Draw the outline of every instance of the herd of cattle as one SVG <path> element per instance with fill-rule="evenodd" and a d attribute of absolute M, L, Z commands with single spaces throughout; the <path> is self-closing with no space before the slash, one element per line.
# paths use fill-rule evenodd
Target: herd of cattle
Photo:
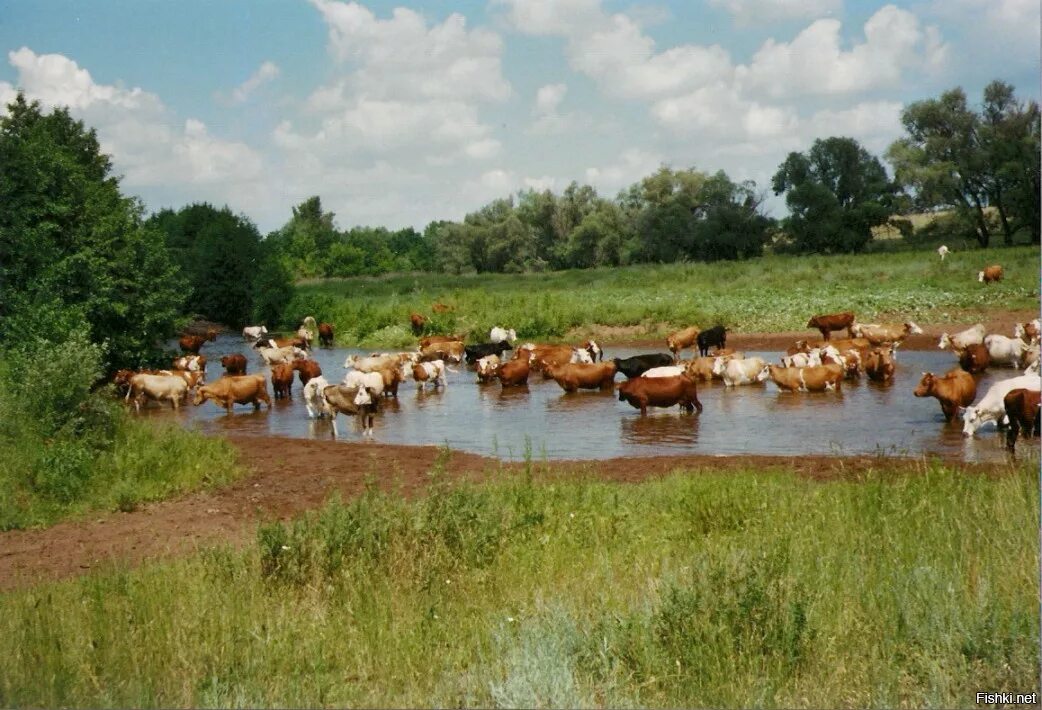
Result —
<path fill-rule="evenodd" d="M 728 330 L 720 325 L 703 330 L 690 326 L 666 338 L 667 351 L 606 360 L 600 346 L 592 339 L 577 345 L 520 343 L 513 329 L 492 328 L 488 342 L 467 344 L 462 336 L 428 335 L 419 338 L 417 350 L 348 357 L 344 363 L 347 373 L 338 385 L 326 379 L 319 364 L 308 356 L 315 342 L 329 348 L 335 339 L 332 326 L 308 317 L 292 337 L 270 337 L 265 326 L 245 327 L 243 336 L 269 373 L 247 374 L 248 358 L 240 353 L 222 356 L 223 377 L 211 383 L 205 383 L 206 357 L 198 353 L 206 342 L 216 340 L 217 331 L 181 337 L 182 356 L 175 359 L 171 370 L 119 371 L 114 382 L 139 411 L 144 401 L 169 401 L 176 410 L 194 389 L 195 406 L 209 400 L 231 412 L 234 404 L 271 405 L 266 383 L 270 380 L 275 398 L 290 397 L 295 374 L 300 381 L 309 418 L 327 418 L 336 437 L 338 414 L 360 417 L 364 436 L 371 436 L 382 397 L 397 397 L 400 384 L 411 379 L 420 388 L 446 386 L 445 374 L 455 364 L 474 368 L 479 384 L 498 382 L 503 388 L 525 386 L 536 372 L 542 380 L 553 380 L 567 393 L 583 390 L 617 391 L 619 399 L 647 414 L 648 407 L 672 407 L 701 412 L 698 384 L 720 379 L 726 388 L 772 382 L 781 390 L 795 392 L 840 392 L 844 381 L 864 377 L 885 384 L 893 382 L 898 348 L 909 335 L 923 332 L 912 322 L 895 325 L 860 323 L 851 312 L 814 315 L 806 325 L 821 333 L 821 339 L 796 340 L 776 364 L 726 348 Z M 956 334 L 943 333 L 937 347 L 954 352 L 959 365 L 943 375 L 923 373 L 914 396 L 937 398 L 946 422 L 961 414 L 964 434 L 972 435 L 985 423 L 1008 424 L 1007 445 L 1012 449 L 1022 429 L 1025 435 L 1039 434 L 1039 319 L 1017 325 L 1011 337 L 987 331 L 979 324 Z M 1023 374 L 994 383 L 977 402 L 977 374 L 996 366 L 1023 369 Z M 686 349 L 698 350 L 689 360 L 681 357 Z M 847 338 L 832 338 L 833 332 L 847 330 Z M 617 374 L 627 377 L 615 389 Z"/>

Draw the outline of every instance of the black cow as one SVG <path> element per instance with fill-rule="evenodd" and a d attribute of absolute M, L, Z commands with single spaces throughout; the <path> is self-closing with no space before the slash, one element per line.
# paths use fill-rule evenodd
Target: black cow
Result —
<path fill-rule="evenodd" d="M 615 363 L 617 371 L 622 373 L 628 378 L 633 378 L 638 377 L 648 370 L 655 367 L 675 365 L 673 355 L 664 353 L 651 354 L 639 355 L 624 359 L 614 358 L 613 361 Z"/>
<path fill-rule="evenodd" d="M 485 343 L 465 346 L 464 350 L 467 364 L 473 363 L 482 358 L 494 354 L 501 357 L 504 351 L 513 349 L 509 342 L 505 341 L 495 343 Z"/>
<path fill-rule="evenodd" d="M 718 325 L 700 332 L 697 337 L 697 343 L 699 350 L 700 356 L 708 356 L 710 347 L 716 347 L 722 349 L 726 347 L 726 337 L 727 329 L 723 326 Z"/>

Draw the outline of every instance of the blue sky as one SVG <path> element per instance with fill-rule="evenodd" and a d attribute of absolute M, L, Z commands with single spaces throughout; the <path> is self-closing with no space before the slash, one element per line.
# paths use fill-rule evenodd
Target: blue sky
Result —
<path fill-rule="evenodd" d="M 930 0 L 890 3 L 861 0 L 694 0 L 620 2 L 613 0 L 503 0 L 398 2 L 325 0 L 107 1 L 6 0 L 0 7 L 0 98 L 6 103 L 19 88 L 48 106 L 65 105 L 96 130 L 128 193 L 140 196 L 150 210 L 204 200 L 249 215 L 265 232 L 286 222 L 294 205 L 317 193 L 342 227 L 360 224 L 421 227 L 433 219 L 457 219 L 493 199 L 526 188 L 562 190 L 573 180 L 592 184 L 608 197 L 663 165 L 725 171 L 734 179 L 753 179 L 763 190 L 785 155 L 830 135 L 853 136 L 879 155 L 899 134 L 902 105 L 962 85 L 973 102 L 993 77 L 1012 83 L 1022 98 L 1039 99 L 1039 3 L 1035 0 Z"/>

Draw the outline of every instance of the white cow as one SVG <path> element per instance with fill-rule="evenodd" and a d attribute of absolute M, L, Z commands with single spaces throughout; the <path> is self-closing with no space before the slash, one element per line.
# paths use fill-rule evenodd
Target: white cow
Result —
<path fill-rule="evenodd" d="M 938 347 L 943 350 L 949 348 L 957 351 L 962 350 L 972 344 L 982 344 L 986 333 L 985 327 L 979 323 L 971 327 L 952 336 L 946 332 L 941 335 Z"/>
<path fill-rule="evenodd" d="M 722 377 L 725 385 L 729 387 L 756 383 L 765 381 L 769 376 L 765 361 L 759 357 L 754 357 L 742 359 L 736 359 L 729 357 L 720 357 L 714 365 L 713 374 Z"/>
<path fill-rule="evenodd" d="M 946 257 L 952 251 L 945 245 L 941 245 L 937 250 L 941 260 L 943 262 Z"/>
<path fill-rule="evenodd" d="M 329 384 L 324 376 L 318 376 L 310 379 L 304 386 L 303 391 L 303 395 L 309 418 L 318 418 L 330 414 L 322 393 Z"/>
<path fill-rule="evenodd" d="M 492 354 L 481 358 L 477 362 L 477 372 L 478 382 L 485 383 L 492 381 L 495 376 L 497 369 L 501 363 L 499 356 Z"/>
<path fill-rule="evenodd" d="M 136 374 L 130 378 L 127 399 L 131 399 L 132 394 L 136 411 L 140 412 L 141 404 L 144 399 L 149 399 L 159 402 L 166 400 L 170 401 L 174 410 L 178 409 L 180 404 L 187 396 L 189 387 L 186 381 L 181 376 L 169 375 Z"/>
<path fill-rule="evenodd" d="M 418 389 L 424 389 L 426 382 L 431 382 L 436 389 L 440 386 L 446 386 L 447 384 L 445 377 L 446 366 L 443 360 L 433 360 L 435 361 L 417 363 L 412 369 L 412 374 L 414 379 L 417 383 Z"/>
<path fill-rule="evenodd" d="M 822 350 L 819 348 L 815 348 L 806 353 L 797 353 L 781 357 L 781 362 L 784 367 L 798 367 L 817 366 L 822 364 Z M 838 352 L 834 347 L 829 346 L 836 354 L 838 357 Z"/>
<path fill-rule="evenodd" d="M 1022 339 L 1030 345 L 1033 345 L 1039 342 L 1039 335 L 1042 330 L 1042 322 L 1037 318 L 1026 324 L 1018 323 L 1015 325 L 1013 337 Z M 1031 330 L 1030 334 L 1025 326 L 1029 326 Z"/>
<path fill-rule="evenodd" d="M 593 364 L 593 360 L 589 351 L 584 348 L 573 348 L 573 352 L 569 362 L 574 363 Z"/>
<path fill-rule="evenodd" d="M 346 374 L 342 383 L 344 386 L 352 388 L 359 387 L 366 387 L 370 389 L 375 396 L 379 396 L 383 393 L 384 387 L 384 380 L 381 372 L 365 372 L 357 370 L 352 370 Z"/>
<path fill-rule="evenodd" d="M 268 333 L 267 328 L 262 325 L 260 326 L 248 326 L 243 328 L 242 334 L 244 339 L 254 341 L 259 339 Z"/>
<path fill-rule="evenodd" d="M 489 341 L 492 343 L 497 343 L 505 341 L 512 343 L 517 339 L 516 333 L 514 329 L 505 329 L 496 325 L 490 331 Z"/>
<path fill-rule="evenodd" d="M 1021 338 L 1009 338 L 1002 335 L 992 334 L 984 337 L 983 344 L 987 348 L 993 365 L 1008 365 L 1019 369 L 1028 345 Z"/>
<path fill-rule="evenodd" d="M 401 359 L 398 355 L 392 354 L 381 354 L 364 357 L 353 355 L 346 358 L 344 364 L 344 368 L 352 368 L 364 372 L 374 372 L 381 369 L 398 367 L 401 363 Z"/>
<path fill-rule="evenodd" d="M 307 353 L 298 347 L 294 346 L 286 346 L 278 348 L 262 347 L 256 349 L 266 364 L 270 366 L 282 363 L 291 363 L 295 360 L 302 359 L 307 359 Z"/>
<path fill-rule="evenodd" d="M 668 366 L 664 366 L 652 368 L 644 372 L 640 377 L 649 378 L 669 377 L 681 375 L 686 372 L 686 364 L 684 365 Z"/>
<path fill-rule="evenodd" d="M 992 385 L 982 399 L 977 403 L 966 408 L 963 413 L 964 426 L 963 430 L 964 436 L 972 436 L 983 424 L 993 421 L 997 423 L 1007 421 L 1004 405 L 1004 396 L 1013 390 L 1023 388 L 1038 391 L 1042 382 L 1037 375 L 1024 375 L 1000 381 Z"/>

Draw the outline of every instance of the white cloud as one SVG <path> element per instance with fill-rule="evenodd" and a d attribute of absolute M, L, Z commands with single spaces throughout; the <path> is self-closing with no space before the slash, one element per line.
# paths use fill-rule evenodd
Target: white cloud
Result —
<path fill-rule="evenodd" d="M 970 57 L 978 62 L 981 56 L 993 51 L 1005 59 L 1012 54 L 1023 54 L 1025 58 L 1032 58 L 1036 69 L 1038 64 L 1040 37 L 1042 30 L 1042 7 L 1037 0 L 935 0 L 929 8 L 932 13 L 950 23 L 962 26 L 969 36 L 967 40 L 975 45 Z"/>
<path fill-rule="evenodd" d="M 587 183 L 593 185 L 602 195 L 612 196 L 620 190 L 648 175 L 657 169 L 663 162 L 660 156 L 649 152 L 634 148 L 630 148 L 624 151 L 616 162 L 598 167 L 588 167 L 585 171 L 585 179 Z"/>
<path fill-rule="evenodd" d="M 562 83 L 543 85 L 537 90 L 535 104 L 532 112 L 534 121 L 526 130 L 529 134 L 538 135 L 549 135 L 565 133 L 573 124 L 575 117 L 569 113 L 560 113 L 559 108 L 564 99 L 567 92 L 567 86 Z"/>
<path fill-rule="evenodd" d="M 541 176 L 539 177 L 525 177 L 522 182 L 525 188 L 541 192 L 548 190 L 553 191 L 556 187 L 558 181 L 555 177 L 549 176 Z"/>
<path fill-rule="evenodd" d="M 274 63 L 270 61 L 265 61 L 260 66 L 247 80 L 233 90 L 231 96 L 232 103 L 243 103 L 260 87 L 276 78 L 280 72 L 278 66 Z"/>
<path fill-rule="evenodd" d="M 567 92 L 567 86 L 562 83 L 543 85 L 537 90 L 535 112 L 542 115 L 552 114 L 556 113 Z"/>
<path fill-rule="evenodd" d="M 762 24 L 786 20 L 818 18 L 839 11 L 842 6 L 842 0 L 710 0 L 711 4 L 723 8 L 733 16 L 740 25 Z"/>
<path fill-rule="evenodd" d="M 553 35 L 568 36 L 576 33 L 600 19 L 602 12 L 600 0 L 496 0 L 497 4 L 505 5 L 509 7 L 508 15 L 510 22 L 522 32 L 537 35 Z"/>

